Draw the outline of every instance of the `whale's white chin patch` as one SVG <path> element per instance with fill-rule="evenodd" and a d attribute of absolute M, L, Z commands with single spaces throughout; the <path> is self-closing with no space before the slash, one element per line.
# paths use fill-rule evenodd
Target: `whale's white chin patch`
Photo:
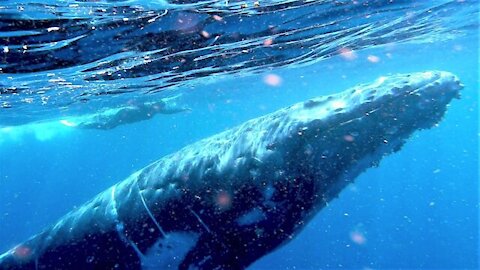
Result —
<path fill-rule="evenodd" d="M 160 238 L 142 257 L 142 270 L 165 269 L 178 269 L 186 254 L 194 247 L 198 240 L 200 234 L 191 232 L 172 232 L 167 234 L 165 238 Z"/>

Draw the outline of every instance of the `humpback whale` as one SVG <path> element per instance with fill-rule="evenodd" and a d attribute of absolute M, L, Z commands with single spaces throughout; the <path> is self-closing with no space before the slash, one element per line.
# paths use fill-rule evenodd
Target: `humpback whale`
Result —
<path fill-rule="evenodd" d="M 0 269 L 244 269 L 256 260 L 289 241 L 324 207 L 363 171 L 378 164 L 383 157 L 399 150 L 415 131 L 433 127 L 441 120 L 451 100 L 459 96 L 462 84 L 455 75 L 441 70 L 382 77 L 369 84 L 359 85 L 338 94 L 311 99 L 246 122 L 235 128 L 202 140 L 164 157 L 137 172 L 103 192 L 81 207 L 70 212 L 51 227 L 0 256 Z"/>
<path fill-rule="evenodd" d="M 182 94 L 161 99 L 157 101 L 150 102 L 146 102 L 139 104 L 135 104 L 124 106 L 117 108 L 112 108 L 93 114 L 89 114 L 71 118 L 69 119 L 64 119 L 60 120 L 60 123 L 67 126 L 85 129 L 94 129 L 109 130 L 121 125 L 147 120 L 153 117 L 157 114 L 173 114 L 186 111 L 190 111 L 190 108 L 180 103 L 178 99 Z"/>

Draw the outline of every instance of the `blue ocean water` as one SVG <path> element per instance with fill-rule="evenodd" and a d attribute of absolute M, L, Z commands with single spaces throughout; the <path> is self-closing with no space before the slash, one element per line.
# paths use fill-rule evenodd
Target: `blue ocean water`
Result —
<path fill-rule="evenodd" d="M 58 67 L 44 67 L 28 62 L 20 68 L 23 58 L 2 59 L 2 102 L 10 103 L 0 113 L 0 161 L 0 250 L 5 251 L 38 232 L 100 192 L 161 157 L 189 144 L 285 106 L 317 96 L 335 93 L 358 84 L 372 81 L 382 75 L 430 70 L 446 70 L 458 75 L 465 86 L 460 100 L 454 100 L 445 117 L 438 127 L 417 132 L 399 152 L 385 158 L 378 168 L 369 169 L 316 216 L 295 239 L 253 264 L 250 269 L 477 269 L 479 265 L 479 190 L 478 131 L 479 48 L 478 25 L 464 35 L 413 42 L 379 42 L 386 37 L 356 47 L 339 45 L 353 50 L 323 57 L 321 52 L 299 66 L 292 64 L 267 65 L 255 62 L 232 72 L 227 68 L 238 63 L 234 59 L 218 65 L 222 71 L 202 74 L 204 67 L 198 67 L 199 76 L 186 74 L 197 67 L 177 72 L 186 76 L 172 82 L 164 70 L 139 77 L 163 75 L 158 84 L 172 85 L 155 94 L 170 95 L 182 93 L 181 99 L 192 109 L 188 112 L 156 116 L 150 120 L 121 126 L 108 131 L 73 129 L 58 122 L 71 112 L 63 107 L 72 106 L 71 114 L 87 112 L 136 97 L 141 99 L 156 86 L 139 84 L 138 92 L 129 89 L 124 95 L 91 95 L 100 84 L 115 91 L 133 81 L 115 81 L 105 77 L 91 85 L 82 81 L 80 90 L 72 90 L 75 95 L 68 96 L 65 88 L 53 89 L 47 82 L 42 86 L 54 102 L 44 106 L 22 102 L 15 96 L 11 97 L 11 82 L 25 80 L 23 93 L 36 89 L 50 78 L 45 74 L 57 72 Z M 86 66 L 96 62 L 86 56 L 64 65 L 58 72 L 64 72 L 67 81 L 75 76 L 90 76 Z M 86 96 L 92 102 L 76 102 Z M 479 1 L 464 1 L 476 6 Z M 253 72 L 249 67 L 263 67 Z M 83 95 L 75 91 L 91 91 Z M 276 83 L 269 82 L 269 78 L 276 78 Z M 45 76 L 31 77 L 44 72 Z"/>

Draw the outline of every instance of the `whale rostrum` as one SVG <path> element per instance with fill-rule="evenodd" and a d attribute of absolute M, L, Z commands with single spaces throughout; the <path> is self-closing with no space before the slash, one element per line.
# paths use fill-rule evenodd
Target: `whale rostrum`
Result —
<path fill-rule="evenodd" d="M 408 137 L 418 130 L 433 127 L 441 120 L 451 100 L 459 95 L 462 85 L 455 75 L 441 70 L 381 77 L 371 84 L 359 85 L 338 94 L 311 99 L 246 122 L 237 127 L 197 142 L 162 158 L 130 176 L 66 215 L 51 227 L 0 256 L 0 269 L 244 269 L 258 259 L 291 240 L 319 210 L 323 208 L 363 171 L 378 164 L 383 157 L 400 149 Z"/>

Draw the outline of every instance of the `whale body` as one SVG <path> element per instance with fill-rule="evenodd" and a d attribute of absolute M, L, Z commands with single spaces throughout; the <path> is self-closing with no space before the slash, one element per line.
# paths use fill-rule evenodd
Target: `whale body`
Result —
<path fill-rule="evenodd" d="M 431 128 L 441 120 L 451 100 L 458 96 L 462 85 L 455 75 L 440 70 L 382 77 L 370 84 L 359 85 L 335 95 L 311 99 L 246 122 L 240 126 L 200 141 L 162 158 L 101 193 L 81 207 L 67 214 L 51 227 L 0 256 L 0 269 L 244 269 L 258 259 L 291 240 L 317 212 L 323 208 L 363 171 L 378 164 L 383 157 L 400 149 L 408 137 L 417 130 Z"/>
<path fill-rule="evenodd" d="M 178 101 L 181 95 L 175 95 L 175 96 L 164 98 L 157 101 L 136 104 L 132 104 L 116 108 L 111 108 L 92 114 L 88 114 L 60 120 L 60 123 L 66 126 L 87 129 L 109 130 L 121 125 L 147 120 L 152 118 L 157 114 L 173 114 L 192 110 Z"/>

